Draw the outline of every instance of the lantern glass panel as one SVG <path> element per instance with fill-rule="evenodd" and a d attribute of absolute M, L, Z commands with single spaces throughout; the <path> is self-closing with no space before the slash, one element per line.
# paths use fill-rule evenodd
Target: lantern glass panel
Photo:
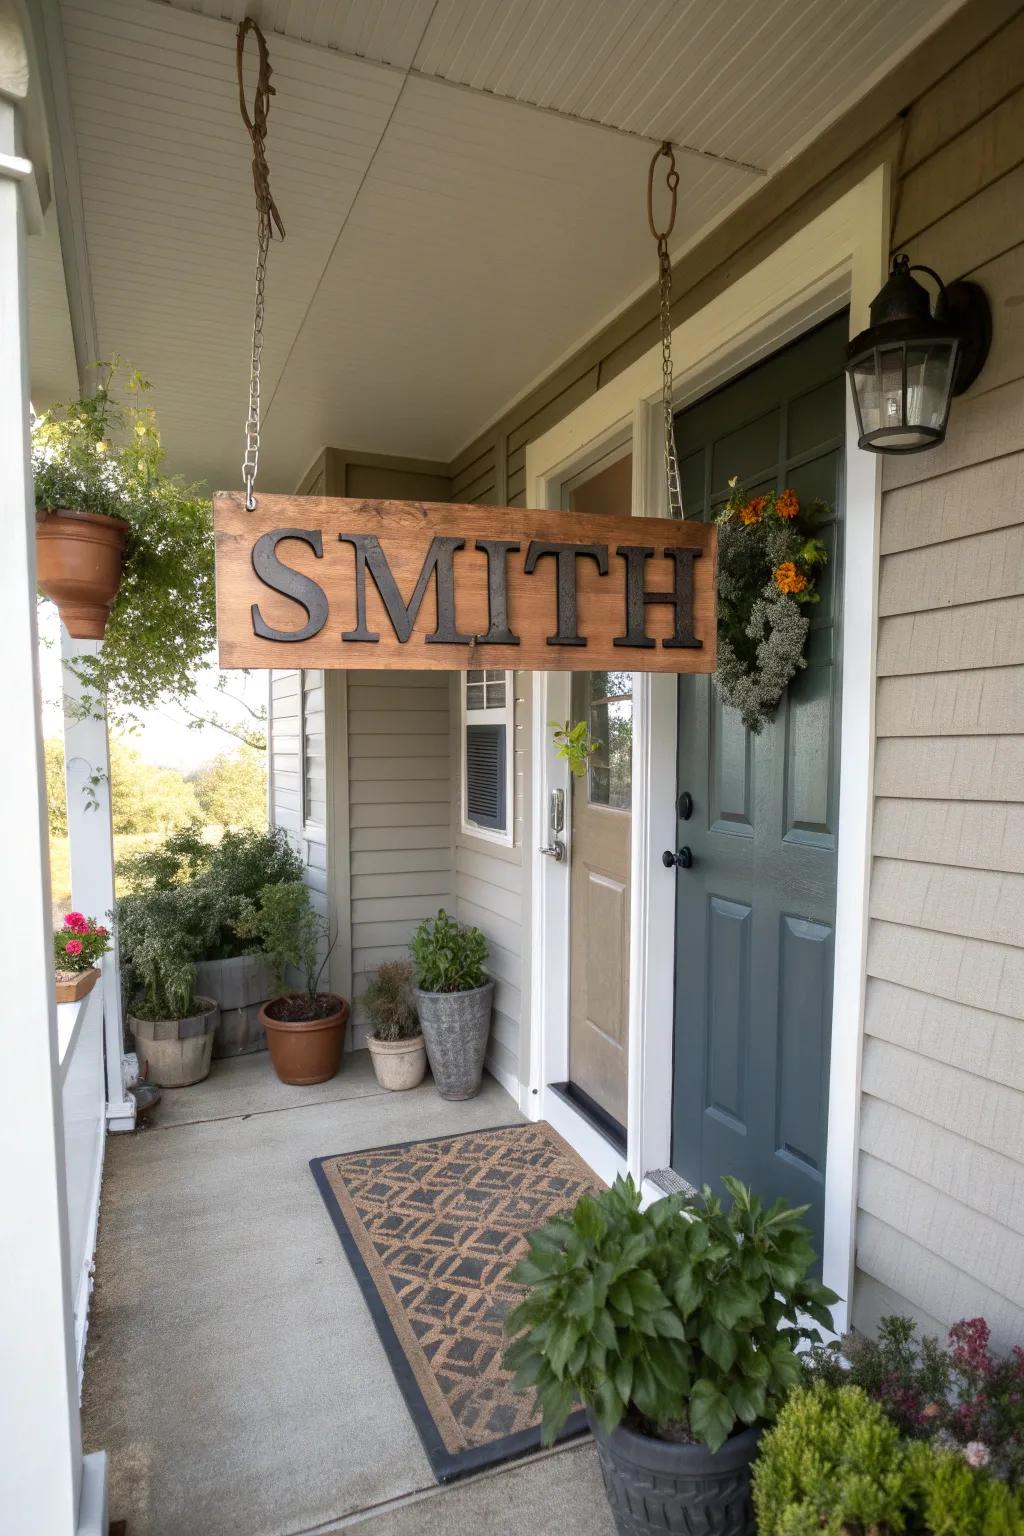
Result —
<path fill-rule="evenodd" d="M 884 429 L 897 429 L 905 426 L 903 385 L 904 375 L 904 348 L 901 344 L 893 347 L 881 349 L 879 355 L 881 410 L 880 426 Z"/>
<path fill-rule="evenodd" d="M 937 340 L 923 345 L 907 345 L 907 412 L 908 424 L 941 432 L 945 423 L 951 392 L 951 376 L 955 359 L 956 341 Z"/>
<path fill-rule="evenodd" d="M 881 425 L 880 402 L 875 352 L 873 348 L 867 355 L 860 358 L 852 365 L 851 374 L 861 436 L 865 436 L 877 432 Z"/>

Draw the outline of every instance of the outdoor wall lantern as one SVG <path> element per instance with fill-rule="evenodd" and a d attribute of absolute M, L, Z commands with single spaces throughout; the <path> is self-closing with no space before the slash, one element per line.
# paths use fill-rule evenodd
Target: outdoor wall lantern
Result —
<path fill-rule="evenodd" d="M 943 441 L 952 397 L 963 393 L 975 381 L 987 357 L 992 337 L 990 308 L 984 292 L 975 282 L 958 281 L 946 286 L 931 268 L 911 265 L 908 256 L 896 255 L 887 281 L 870 306 L 870 326 L 849 343 L 847 358 L 859 428 L 859 447 L 875 452 L 903 454 L 924 450 Z M 928 291 L 910 275 L 925 271 L 939 285 L 934 316 Z"/>

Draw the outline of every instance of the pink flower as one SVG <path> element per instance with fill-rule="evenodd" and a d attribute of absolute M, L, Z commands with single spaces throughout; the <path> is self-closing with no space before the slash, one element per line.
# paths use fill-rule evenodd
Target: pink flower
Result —
<path fill-rule="evenodd" d="M 975 1440 L 968 1443 L 963 1449 L 964 1458 L 972 1467 L 979 1468 L 987 1466 L 991 1458 L 989 1449 L 983 1442 Z"/>
<path fill-rule="evenodd" d="M 954 1365 L 962 1371 L 977 1371 L 987 1374 L 992 1368 L 992 1360 L 987 1348 L 990 1336 L 989 1327 L 983 1318 L 962 1320 L 951 1327 L 949 1333 Z"/>
<path fill-rule="evenodd" d="M 104 926 L 97 926 L 94 931 L 98 935 L 105 937 L 109 936 L 109 930 Z"/>
<path fill-rule="evenodd" d="M 83 945 L 81 941 L 76 939 L 71 939 L 65 945 L 65 949 L 66 953 L 73 956 L 77 956 L 81 954 L 83 949 Z"/>
<path fill-rule="evenodd" d="M 65 919 L 65 927 L 77 932 L 81 932 L 86 931 L 88 924 L 83 914 L 74 911 L 68 913 Z"/>

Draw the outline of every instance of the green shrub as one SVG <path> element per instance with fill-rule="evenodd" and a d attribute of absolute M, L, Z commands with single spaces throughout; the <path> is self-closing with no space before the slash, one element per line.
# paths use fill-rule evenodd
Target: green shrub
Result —
<path fill-rule="evenodd" d="M 411 991 L 413 967 L 409 961 L 388 961 L 381 964 L 364 992 L 361 1000 L 369 1018 L 373 1037 L 381 1042 L 394 1042 L 416 1038 L 421 1032 L 419 1021 Z"/>
<path fill-rule="evenodd" d="M 670 1195 L 642 1211 L 635 1184 L 619 1179 L 610 1190 L 582 1198 L 570 1215 L 552 1220 L 529 1238 L 529 1254 L 512 1270 L 511 1280 L 529 1288 L 529 1295 L 510 1315 L 505 1326 L 516 1338 L 504 1357 L 517 1389 L 533 1388 L 543 1416 L 543 1438 L 550 1445 L 578 1398 L 594 1411 L 608 1433 L 626 1416 L 645 1433 L 683 1433 L 717 1450 L 737 1428 L 773 1418 L 786 1394 L 802 1377 L 796 1346 L 821 1335 L 797 1321 L 804 1312 L 829 1327 L 835 1294 L 806 1277 L 815 1255 L 799 1210 L 777 1202 L 769 1210 L 737 1180 L 724 1180 L 733 1201 L 727 1212 L 708 1189 L 692 1200 Z"/>
<path fill-rule="evenodd" d="M 754 1471 L 754 1497 L 759 1536 L 925 1536 L 1023 1536 L 1024 1512 L 1019 1497 L 1004 1484 L 968 1464 L 960 1453 L 906 1440 L 878 1404 L 856 1385 L 834 1387 L 819 1381 L 791 1395 L 772 1429 L 763 1438 Z"/>
<path fill-rule="evenodd" d="M 196 882 L 127 896 L 117 900 L 117 927 L 121 959 L 122 988 L 127 1008 L 134 1016 L 151 1021 L 189 1017 L 196 1011 L 194 962 L 205 957 L 217 938 L 218 924 L 204 893 Z"/>
<path fill-rule="evenodd" d="M 417 927 L 410 946 L 416 968 L 419 988 L 425 992 L 438 993 L 469 991 L 484 985 L 486 978 L 483 966 L 487 956 L 487 941 L 479 929 L 450 919 L 444 910 L 440 909 L 435 920 L 426 919 Z"/>
<path fill-rule="evenodd" d="M 317 996 L 321 976 L 330 956 L 327 924 L 314 909 L 309 890 L 300 879 L 266 886 L 259 894 L 258 900 L 245 903 L 237 924 L 239 936 L 255 941 L 258 951 L 266 956 L 273 972 L 277 988 L 282 994 L 290 991 L 290 973 L 297 971 L 302 975 L 305 994 L 312 1004 Z"/>

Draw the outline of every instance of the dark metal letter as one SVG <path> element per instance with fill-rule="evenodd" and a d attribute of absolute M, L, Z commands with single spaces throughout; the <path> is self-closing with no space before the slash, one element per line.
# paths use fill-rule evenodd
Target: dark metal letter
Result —
<path fill-rule="evenodd" d="M 644 588 L 644 563 L 656 553 L 652 547 L 636 546 L 618 546 L 616 553 L 626 560 L 626 634 L 613 640 L 615 647 L 654 648 L 656 642 L 646 634 L 646 604 L 674 604 L 674 636 L 662 642 L 664 648 L 703 648 L 703 642 L 695 638 L 693 630 L 693 561 L 703 553 L 699 548 L 668 547 L 663 553 L 674 561 L 674 590 L 670 592 L 653 592 Z"/>
<path fill-rule="evenodd" d="M 520 552 L 520 544 L 514 541 L 482 539 L 476 539 L 475 548 L 486 553 L 488 565 L 488 591 L 489 625 L 487 633 L 476 637 L 478 644 L 520 645 L 520 637 L 511 632 L 508 621 L 507 598 L 507 554 Z"/>
<path fill-rule="evenodd" d="M 266 624 L 256 603 L 251 606 L 251 619 L 255 636 L 278 642 L 299 642 L 312 638 L 322 630 L 328 619 L 328 601 L 322 588 L 309 577 L 286 566 L 277 557 L 276 551 L 278 543 L 286 539 L 300 540 L 310 546 L 318 559 L 323 557 L 321 530 L 282 528 L 265 533 L 256 540 L 251 553 L 252 564 L 256 575 L 265 585 L 297 602 L 307 611 L 307 622 L 300 629 L 291 631 L 277 630 Z"/>
<path fill-rule="evenodd" d="M 353 543 L 356 551 L 356 629 L 342 634 L 342 640 L 379 643 L 380 635 L 366 628 L 365 572 L 368 567 L 382 599 L 397 638 L 402 643 L 408 643 L 430 578 L 436 570 L 437 622 L 436 630 L 425 638 L 426 643 L 472 644 L 473 637 L 458 633 L 455 627 L 455 606 L 453 556 L 466 545 L 464 539 L 449 537 L 434 537 L 427 553 L 414 591 L 408 604 L 404 603 L 377 536 L 370 534 L 346 535 L 341 533 L 338 540 Z"/>
<path fill-rule="evenodd" d="M 524 568 L 525 574 L 533 574 L 539 559 L 549 555 L 557 556 L 556 586 L 557 604 L 557 634 L 546 639 L 547 645 L 586 646 L 588 641 L 577 633 L 577 613 L 576 561 L 580 556 L 594 559 L 601 577 L 608 574 L 607 545 L 587 545 L 571 543 L 532 541 L 528 549 Z"/>

